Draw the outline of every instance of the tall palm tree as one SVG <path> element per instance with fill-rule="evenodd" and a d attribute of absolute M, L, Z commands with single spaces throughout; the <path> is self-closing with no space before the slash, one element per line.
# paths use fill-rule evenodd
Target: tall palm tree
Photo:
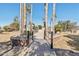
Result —
<path fill-rule="evenodd" d="M 21 21 L 21 34 L 23 34 L 26 30 L 26 3 L 20 3 L 20 15 L 21 19 L 20 17 Z"/>
<path fill-rule="evenodd" d="M 26 16 L 27 12 L 26 3 L 24 3 L 24 9 L 23 14 L 24 12 L 23 16 L 24 14 L 24 32 L 23 30 L 24 34 L 27 34 L 27 30 L 26 32 L 27 26 L 27 14 Z"/>
<path fill-rule="evenodd" d="M 45 26 L 44 35 L 44 39 L 46 39 L 47 34 L 48 30 L 47 32 L 48 27 L 47 23 L 48 25 L 48 3 L 45 3 L 44 5 L 44 9 L 45 17 L 44 15 L 45 19 L 44 17 L 45 22 L 44 20 Z"/>
<path fill-rule="evenodd" d="M 55 6 L 56 6 L 54 2 L 53 7 L 53 13 L 51 23 L 52 21 L 51 26 L 51 48 L 53 48 L 53 36 L 55 32 L 54 30 L 56 29 L 54 29 L 55 23 L 56 13 L 55 9 L 56 11 Z"/>
<path fill-rule="evenodd" d="M 22 34 L 22 3 L 20 3 L 20 30 Z"/>
<path fill-rule="evenodd" d="M 17 15 L 15 18 L 14 16 L 14 20 L 13 23 L 11 23 L 9 27 L 16 30 L 19 30 L 19 21 Z"/>
<path fill-rule="evenodd" d="M 56 4 L 54 2 L 53 7 L 53 12 L 52 21 L 52 25 L 53 35 L 55 33 L 55 29 L 54 29 L 56 18 Z"/>
<path fill-rule="evenodd" d="M 30 20 L 30 31 L 32 34 L 32 3 L 31 5 L 31 9 Z"/>
<path fill-rule="evenodd" d="M 27 10 L 27 16 L 29 14 L 30 15 L 30 19 L 29 23 L 30 27 L 30 31 L 32 34 L 32 4 L 27 4 L 27 8 L 26 6 Z"/>

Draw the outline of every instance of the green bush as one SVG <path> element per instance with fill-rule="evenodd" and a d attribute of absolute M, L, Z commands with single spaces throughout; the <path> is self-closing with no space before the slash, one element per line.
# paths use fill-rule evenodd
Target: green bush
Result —
<path fill-rule="evenodd" d="M 5 32 L 9 31 L 8 26 L 4 26 L 3 29 L 4 27 L 4 31 L 7 31 Z"/>
<path fill-rule="evenodd" d="M 38 28 L 41 29 L 42 29 L 42 25 L 38 25 Z"/>

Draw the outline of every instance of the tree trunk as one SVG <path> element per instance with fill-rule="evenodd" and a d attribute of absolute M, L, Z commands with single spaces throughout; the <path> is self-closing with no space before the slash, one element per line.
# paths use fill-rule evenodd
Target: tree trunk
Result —
<path fill-rule="evenodd" d="M 26 3 L 20 3 L 20 15 L 21 19 L 20 17 L 21 21 L 21 29 L 20 27 L 21 30 L 21 34 L 24 34 L 26 31 Z"/>
<path fill-rule="evenodd" d="M 30 20 L 30 31 L 32 34 L 32 3 L 31 5 L 31 9 Z"/>
<path fill-rule="evenodd" d="M 51 22 L 52 22 L 51 27 L 51 48 L 53 48 L 53 40 L 54 38 L 53 37 L 55 33 L 55 27 L 54 29 L 55 23 L 55 19 L 56 15 L 55 10 L 55 4 L 53 4 L 53 14 Z"/>
<path fill-rule="evenodd" d="M 45 40 L 47 35 L 48 29 L 48 24 L 47 26 L 48 22 L 48 3 L 45 3 L 44 6 L 45 10 L 44 8 L 45 14 L 45 28 L 44 32 Z"/>

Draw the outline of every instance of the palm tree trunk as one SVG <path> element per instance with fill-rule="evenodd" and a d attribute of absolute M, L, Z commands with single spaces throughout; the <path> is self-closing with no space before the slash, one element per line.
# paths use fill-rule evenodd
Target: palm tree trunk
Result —
<path fill-rule="evenodd" d="M 51 22 L 52 22 L 51 27 L 51 48 L 53 48 L 53 38 L 55 31 L 55 27 L 54 29 L 55 23 L 55 19 L 56 15 L 55 10 L 55 2 L 53 5 L 53 14 Z"/>
<path fill-rule="evenodd" d="M 20 6 L 20 13 L 21 25 L 21 29 L 20 27 L 21 31 L 21 35 L 22 34 L 26 31 L 26 4 L 25 3 L 21 3 Z"/>
<path fill-rule="evenodd" d="M 31 10 L 30 21 L 30 31 L 32 34 L 32 3 L 31 5 Z"/>
<path fill-rule="evenodd" d="M 21 25 L 21 29 L 20 27 L 21 31 L 21 35 L 23 32 L 23 3 L 20 3 L 20 13 Z"/>
<path fill-rule="evenodd" d="M 20 2 L 20 35 L 22 31 L 21 26 L 22 28 L 21 22 L 21 18 L 22 14 L 21 16 L 21 11 L 22 7 Z"/>
<path fill-rule="evenodd" d="M 55 7 L 56 9 L 56 4 L 54 2 L 53 7 L 53 17 L 52 26 L 53 34 L 55 34 L 55 28 L 53 27 L 55 27 L 56 15 L 56 11 Z"/>
<path fill-rule="evenodd" d="M 27 24 L 26 19 L 26 3 L 24 3 L 24 31 L 23 31 L 26 35 L 26 27 L 27 29 L 26 22 Z"/>
<path fill-rule="evenodd" d="M 47 26 L 48 22 L 48 3 L 45 3 L 44 6 L 45 10 L 44 8 L 45 14 L 45 28 L 44 32 L 45 40 L 47 35 L 48 29 L 48 24 Z"/>

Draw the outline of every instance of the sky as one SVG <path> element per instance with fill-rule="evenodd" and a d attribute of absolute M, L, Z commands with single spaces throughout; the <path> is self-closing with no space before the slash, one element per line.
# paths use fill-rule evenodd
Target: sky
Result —
<path fill-rule="evenodd" d="M 13 22 L 14 17 L 17 16 L 19 17 L 19 4 L 10 4 L 6 3 L 8 4 L 4 3 L 5 4 L 1 3 L 0 6 L 0 26 L 3 26 L 8 25 L 12 22 Z"/>
<path fill-rule="evenodd" d="M 63 20 L 61 21 L 70 20 L 73 22 L 77 22 L 77 25 L 79 25 L 79 4 L 75 3 L 68 3 L 70 4 L 66 3 L 59 3 L 57 4 L 56 5 L 56 17 L 57 15 L 56 21 L 58 21 Z M 17 16 L 19 17 L 19 22 L 20 20 L 20 4 L 18 3 L 1 3 L 0 6 L 0 26 L 3 26 L 8 25 L 12 22 L 13 22 L 14 17 Z M 37 4 L 32 4 L 32 16 L 33 20 L 32 18 L 33 22 L 33 23 L 38 24 L 43 24 L 44 11 L 44 7 L 43 3 L 39 4 L 41 3 L 35 3 Z M 50 21 L 53 11 L 52 13 L 53 4 L 51 3 L 49 3 L 48 8 L 48 23 L 50 26 Z"/>

